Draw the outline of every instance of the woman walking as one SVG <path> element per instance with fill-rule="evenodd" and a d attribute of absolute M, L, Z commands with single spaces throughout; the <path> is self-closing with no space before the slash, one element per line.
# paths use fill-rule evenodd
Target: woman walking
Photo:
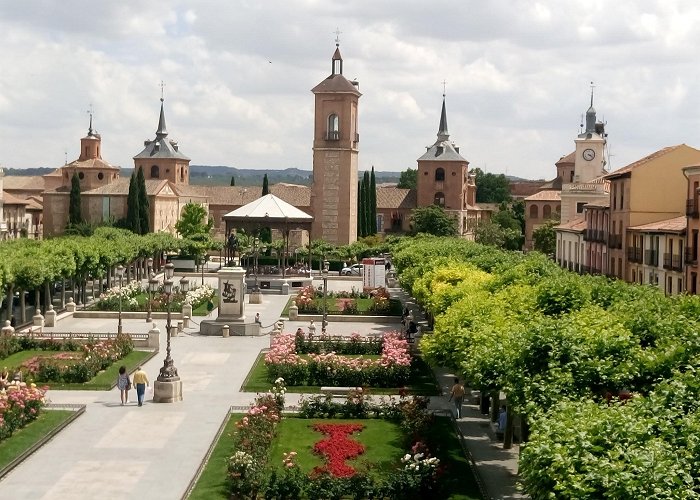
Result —
<path fill-rule="evenodd" d="M 125 365 L 119 368 L 119 373 L 117 379 L 117 386 L 120 391 L 121 405 L 125 405 L 128 401 L 128 392 L 131 388 L 131 382 L 127 373 Z"/>

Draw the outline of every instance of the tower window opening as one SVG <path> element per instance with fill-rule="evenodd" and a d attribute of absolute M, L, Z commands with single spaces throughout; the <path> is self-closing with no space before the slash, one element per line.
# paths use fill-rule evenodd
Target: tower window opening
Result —
<path fill-rule="evenodd" d="M 434 205 L 436 205 L 442 208 L 446 207 L 445 206 L 445 197 L 444 193 L 440 192 L 437 192 L 434 197 Z"/>
<path fill-rule="evenodd" d="M 435 172 L 435 181 L 444 181 L 445 177 L 445 172 L 443 168 L 437 168 Z"/>
<path fill-rule="evenodd" d="M 327 136 L 327 140 L 339 140 L 339 119 L 337 114 L 333 113 L 333 114 L 329 115 L 328 119 Z"/>
<path fill-rule="evenodd" d="M 151 168 L 150 177 L 154 179 L 160 178 L 159 177 L 159 168 L 157 165 L 153 165 Z"/>

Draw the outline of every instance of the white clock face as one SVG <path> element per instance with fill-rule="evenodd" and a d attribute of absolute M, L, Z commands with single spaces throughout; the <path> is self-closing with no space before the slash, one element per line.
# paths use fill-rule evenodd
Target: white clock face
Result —
<path fill-rule="evenodd" d="M 595 151 L 591 149 L 586 149 L 583 151 L 583 155 L 582 155 L 585 160 L 590 161 L 594 159 L 595 157 Z"/>

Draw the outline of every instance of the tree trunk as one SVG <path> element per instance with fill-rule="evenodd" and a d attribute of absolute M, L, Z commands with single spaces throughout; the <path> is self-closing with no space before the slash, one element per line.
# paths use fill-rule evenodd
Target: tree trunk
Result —
<path fill-rule="evenodd" d="M 492 391 L 491 394 L 490 417 L 491 422 L 497 422 L 498 418 L 499 411 L 500 395 L 500 391 Z"/>
<path fill-rule="evenodd" d="M 48 280 L 47 280 L 44 285 L 44 305 L 43 309 L 45 313 L 48 309 L 48 305 L 53 303 L 52 296 L 50 292 L 50 284 Z"/>
<path fill-rule="evenodd" d="M 62 277 L 62 282 L 61 301 L 61 309 L 65 308 L 66 300 L 66 279 Z"/>
<path fill-rule="evenodd" d="M 508 449 L 512 448 L 513 438 L 513 417 L 512 410 L 509 404 L 506 409 L 507 414 L 506 421 L 506 426 L 504 434 L 504 441 L 503 448 Z"/>
<path fill-rule="evenodd" d="M 37 314 L 40 310 L 40 305 L 41 307 L 40 300 L 40 290 L 38 287 L 34 289 L 35 294 L 35 310 L 34 314 Z"/>
<path fill-rule="evenodd" d="M 6 298 L 7 304 L 7 308 L 6 319 L 11 321 L 12 320 L 13 308 L 13 303 L 14 287 L 11 283 L 8 287 L 8 289 Z"/>
<path fill-rule="evenodd" d="M 26 324 L 27 320 L 26 315 L 26 302 L 25 293 L 24 289 L 19 291 L 20 297 L 20 309 L 21 307 L 20 316 L 20 320 L 21 324 Z"/>

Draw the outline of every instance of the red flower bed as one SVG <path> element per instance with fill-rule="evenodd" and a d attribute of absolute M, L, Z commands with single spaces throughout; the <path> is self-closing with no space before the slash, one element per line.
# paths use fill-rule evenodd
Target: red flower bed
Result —
<path fill-rule="evenodd" d="M 327 438 L 317 442 L 314 446 L 314 452 L 326 457 L 327 464 L 324 466 L 315 467 L 313 473 L 318 474 L 327 472 L 336 477 L 351 477 L 356 473 L 355 469 L 345 463 L 346 460 L 354 458 L 365 452 L 365 446 L 356 441 L 349 439 L 348 436 L 363 429 L 365 425 L 359 424 L 315 424 L 313 429 L 328 436 Z"/>

